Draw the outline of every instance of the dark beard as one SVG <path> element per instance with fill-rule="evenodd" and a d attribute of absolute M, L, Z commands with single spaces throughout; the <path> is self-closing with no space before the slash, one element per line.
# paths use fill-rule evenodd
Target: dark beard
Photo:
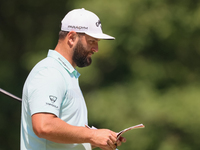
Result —
<path fill-rule="evenodd" d="M 77 44 L 74 48 L 74 53 L 72 58 L 74 62 L 75 62 L 78 67 L 84 67 L 89 66 L 92 62 L 92 61 L 91 57 L 88 57 L 88 54 L 92 52 L 91 51 L 87 51 L 86 49 L 80 41 L 80 39 L 77 43 Z"/>

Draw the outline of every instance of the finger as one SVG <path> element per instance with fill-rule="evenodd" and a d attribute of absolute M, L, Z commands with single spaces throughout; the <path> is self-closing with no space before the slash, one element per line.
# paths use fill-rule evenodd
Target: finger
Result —
<path fill-rule="evenodd" d="M 117 145 L 116 137 L 110 136 L 110 139 L 112 143 L 110 143 L 116 147 Z"/>
<path fill-rule="evenodd" d="M 109 140 L 108 139 L 107 143 L 109 147 L 113 150 L 117 149 L 116 148 L 115 142 L 114 144 L 113 141 Z"/>
<path fill-rule="evenodd" d="M 113 137 L 117 138 L 117 135 L 118 133 L 112 131 L 111 134 Z"/>
<path fill-rule="evenodd" d="M 117 138 L 117 133 L 113 132 L 111 132 L 112 136 L 110 138 L 112 142 L 114 145 L 114 149 L 116 149 L 118 145 L 116 140 Z M 121 142 L 120 141 L 120 143 L 121 143 Z M 120 144 L 119 143 L 119 145 L 120 145 Z"/>
<path fill-rule="evenodd" d="M 118 146 L 122 145 L 121 144 L 121 141 L 119 140 L 118 139 L 115 145 Z"/>
<path fill-rule="evenodd" d="M 117 147 L 118 146 L 121 146 L 122 142 L 125 143 L 126 141 L 127 140 L 123 137 L 120 137 L 116 142 Z"/>
<path fill-rule="evenodd" d="M 122 137 L 120 137 L 119 140 L 120 141 L 124 143 L 126 142 L 126 138 Z"/>
<path fill-rule="evenodd" d="M 121 146 L 117 144 L 119 143 L 115 143 L 116 149 L 118 145 L 119 146 Z"/>

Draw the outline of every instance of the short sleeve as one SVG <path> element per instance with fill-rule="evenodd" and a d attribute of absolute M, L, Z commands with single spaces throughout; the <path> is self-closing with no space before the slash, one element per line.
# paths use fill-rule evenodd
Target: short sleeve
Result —
<path fill-rule="evenodd" d="M 57 69 L 53 68 L 45 68 L 37 73 L 31 80 L 30 85 L 28 85 L 28 92 L 30 95 L 28 102 L 31 114 L 32 115 L 36 113 L 42 113 L 40 112 L 49 113 L 55 114 L 58 118 L 59 117 L 60 109 L 61 105 L 66 93 L 66 84 L 64 78 L 60 72 Z"/>

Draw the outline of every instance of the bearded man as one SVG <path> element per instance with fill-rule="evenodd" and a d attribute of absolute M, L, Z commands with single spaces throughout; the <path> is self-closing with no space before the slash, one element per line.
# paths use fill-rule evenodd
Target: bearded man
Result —
<path fill-rule="evenodd" d="M 87 109 L 83 95 L 79 86 L 78 79 L 80 75 L 75 68 L 77 67 L 85 67 L 90 65 L 92 61 L 91 56 L 98 51 L 98 43 L 100 39 L 113 39 L 115 38 L 103 33 L 101 27 L 101 23 L 98 17 L 93 13 L 84 9 L 76 9 L 71 11 L 62 19 L 61 30 L 59 33 L 59 39 L 57 44 L 55 50 L 49 50 L 47 57 L 35 65 L 35 66 L 31 71 L 27 78 L 23 88 L 21 122 L 21 150 L 91 150 L 92 147 L 99 147 L 104 150 L 112 150 L 121 145 L 121 142 L 126 142 L 122 136 L 118 141 L 117 139 L 117 133 L 107 129 L 90 129 L 84 126 L 88 124 Z"/>

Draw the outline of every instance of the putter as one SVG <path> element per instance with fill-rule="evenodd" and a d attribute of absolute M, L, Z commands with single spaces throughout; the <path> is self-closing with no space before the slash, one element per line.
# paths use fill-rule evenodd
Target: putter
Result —
<path fill-rule="evenodd" d="M 0 88 L 0 92 L 6 95 L 7 96 L 12 98 L 16 100 L 21 102 L 22 100 L 22 99 L 4 90 Z"/>

